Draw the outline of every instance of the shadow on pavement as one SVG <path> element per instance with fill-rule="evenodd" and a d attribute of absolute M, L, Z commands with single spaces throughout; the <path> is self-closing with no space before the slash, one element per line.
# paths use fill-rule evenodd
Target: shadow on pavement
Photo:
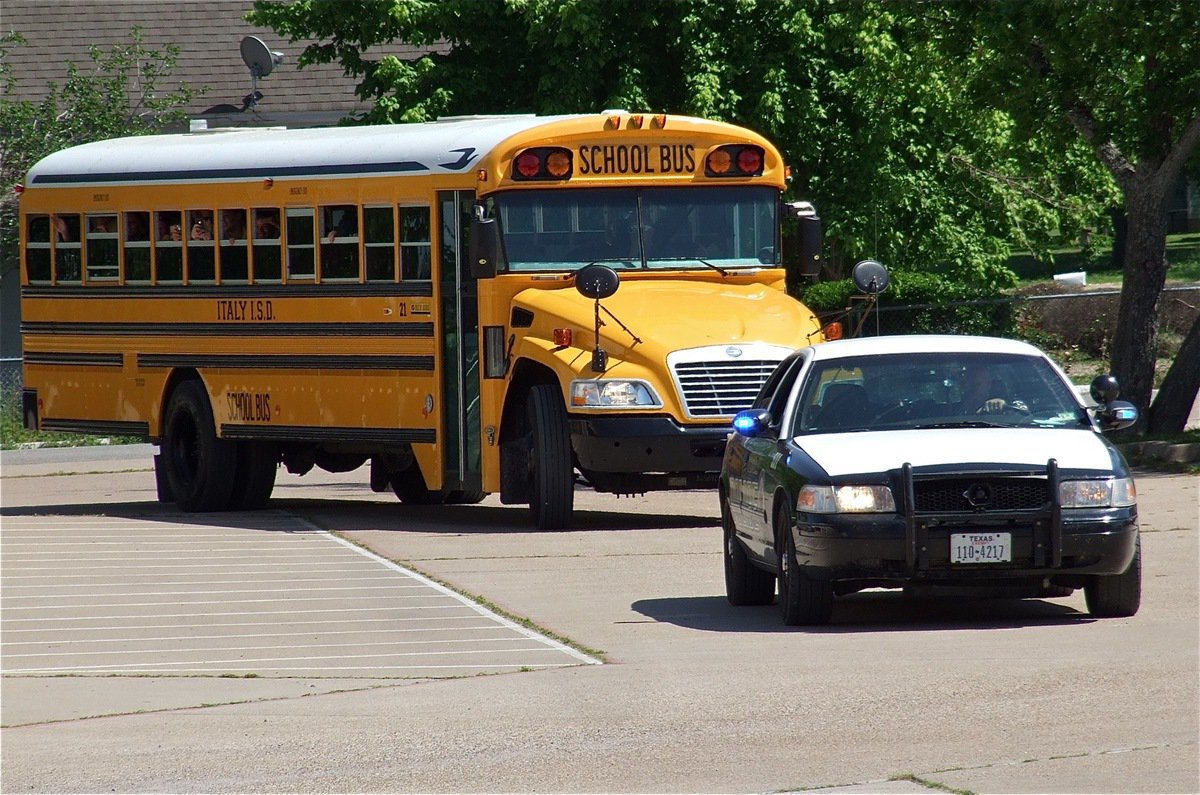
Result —
<path fill-rule="evenodd" d="M 0 517 L 104 516 L 216 527 L 255 529 L 272 532 L 293 532 L 307 528 L 277 526 L 280 521 L 303 519 L 321 528 L 336 531 L 398 531 L 437 534 L 461 534 L 616 531 L 627 530 L 716 527 L 719 521 L 709 515 L 673 515 L 576 509 L 571 530 L 539 531 L 531 526 L 526 506 L 471 505 L 467 506 L 411 506 L 392 501 L 289 499 L 274 499 L 265 510 L 250 512 L 185 513 L 172 505 L 151 501 L 116 503 L 101 502 L 0 508 Z"/>
<path fill-rule="evenodd" d="M 955 630 L 989 630 L 1090 623 L 1093 619 L 1069 606 L 1038 599 L 940 598 L 908 597 L 898 592 L 875 591 L 839 597 L 835 601 L 830 625 L 810 627 L 786 627 L 781 622 L 777 606 L 734 607 L 722 596 L 687 597 L 641 600 L 631 604 L 633 610 L 654 620 L 703 631 L 748 633 L 797 631 L 809 634 L 834 634 L 868 632 L 901 632 Z"/>

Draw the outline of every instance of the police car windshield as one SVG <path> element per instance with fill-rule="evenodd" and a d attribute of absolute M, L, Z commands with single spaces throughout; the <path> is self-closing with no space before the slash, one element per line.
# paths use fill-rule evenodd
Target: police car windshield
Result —
<path fill-rule="evenodd" d="M 963 352 L 949 352 L 856 356 L 816 363 L 806 376 L 795 414 L 795 435 L 887 430 L 1008 427 L 1091 428 L 1086 414 L 1052 364 L 1040 356 Z"/>
<path fill-rule="evenodd" d="M 769 187 L 710 186 L 678 188 L 529 190 L 505 192 L 490 199 L 490 212 L 500 220 L 508 272 L 575 270 L 591 262 L 601 261 L 619 267 L 664 270 L 703 269 L 729 270 L 777 266 L 777 221 L 778 191 Z"/>

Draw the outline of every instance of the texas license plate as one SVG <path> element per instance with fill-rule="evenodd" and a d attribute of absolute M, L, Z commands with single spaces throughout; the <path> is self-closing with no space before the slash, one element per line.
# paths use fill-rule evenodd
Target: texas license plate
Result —
<path fill-rule="evenodd" d="M 950 563 L 973 564 L 1006 563 L 1012 561 L 1011 533 L 1003 532 L 991 533 L 956 533 L 950 535 Z"/>

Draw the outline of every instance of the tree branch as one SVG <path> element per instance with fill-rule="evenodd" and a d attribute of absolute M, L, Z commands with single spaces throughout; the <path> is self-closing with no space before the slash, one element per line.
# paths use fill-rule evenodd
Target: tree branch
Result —
<path fill-rule="evenodd" d="M 1180 170 L 1200 143 L 1200 114 L 1192 117 L 1185 128 L 1179 139 L 1169 151 L 1158 170 L 1158 174 L 1156 178 L 1168 182 L 1173 182 Z"/>

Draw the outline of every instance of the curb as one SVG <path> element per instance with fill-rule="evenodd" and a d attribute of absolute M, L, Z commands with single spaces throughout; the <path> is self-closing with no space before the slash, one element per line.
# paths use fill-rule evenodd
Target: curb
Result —
<path fill-rule="evenodd" d="M 1200 463 L 1200 443 L 1182 443 L 1178 444 L 1162 441 L 1145 441 L 1117 445 L 1126 457 L 1146 461 L 1162 462 L 1184 464 Z"/>

